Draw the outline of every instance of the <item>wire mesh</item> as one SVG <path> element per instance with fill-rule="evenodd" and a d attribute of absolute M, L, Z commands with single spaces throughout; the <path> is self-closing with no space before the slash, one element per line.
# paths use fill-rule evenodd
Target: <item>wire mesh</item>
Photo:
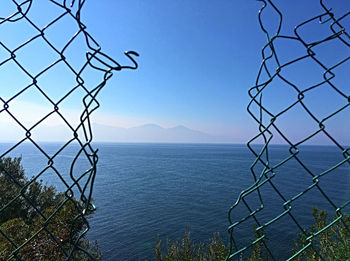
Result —
<path fill-rule="evenodd" d="M 322 12 L 296 25 L 292 34 L 284 33 L 285 17 L 288 13 L 282 11 L 272 0 L 260 0 L 262 6 L 258 15 L 260 27 L 267 39 L 267 43 L 262 49 L 262 61 L 254 86 L 249 89 L 250 100 L 247 110 L 258 126 L 259 133 L 246 144 L 255 158 L 250 169 L 254 182 L 250 187 L 242 191 L 237 200 L 229 211 L 230 254 L 227 259 L 238 260 L 249 257 L 258 246 L 263 253 L 255 254 L 255 260 L 271 259 L 270 260 L 301 259 L 304 253 L 312 248 L 315 253 L 315 260 L 329 260 L 325 254 L 316 247 L 315 242 L 322 232 L 330 229 L 340 222 L 349 231 L 350 227 L 344 220 L 344 211 L 350 202 L 350 197 L 341 203 L 335 201 L 325 190 L 328 185 L 321 182 L 341 168 L 345 168 L 338 182 L 346 182 L 349 173 L 350 155 L 349 147 L 344 146 L 329 127 L 333 118 L 339 115 L 344 129 L 348 120 L 344 115 L 349 112 L 350 99 L 348 70 L 350 38 L 345 26 L 350 16 L 348 5 L 344 2 L 343 14 L 337 15 L 321 0 L 318 6 Z M 320 203 L 323 199 L 335 215 L 333 219 L 309 234 L 303 220 L 296 213 L 298 208 L 303 207 L 298 202 L 306 202 L 315 190 L 318 194 Z M 322 171 L 317 170 L 301 157 L 306 144 L 321 135 L 337 149 L 333 152 L 339 154 L 339 160 Z M 292 238 L 297 239 L 299 234 L 306 236 L 306 244 L 294 252 L 284 253 L 285 259 L 276 251 L 287 237 L 281 233 L 276 235 L 278 243 L 271 246 L 269 239 L 273 233 L 278 233 L 274 226 L 283 222 L 293 231 Z M 281 184 L 275 181 L 279 178 L 286 179 L 281 169 L 292 162 L 310 184 L 305 184 L 295 177 L 294 182 L 299 184 L 300 190 L 289 194 L 281 189 Z M 272 107 L 268 97 L 270 89 L 274 91 L 277 82 L 280 97 L 275 96 L 273 103 L 278 103 L 278 99 L 284 100 L 287 96 L 294 99 L 287 105 L 278 110 Z M 324 107 L 325 114 L 319 115 L 319 109 L 313 109 L 308 99 L 314 96 L 326 89 L 331 94 L 325 102 L 316 104 L 319 108 Z M 315 130 L 297 140 L 293 132 L 310 126 L 297 125 L 298 118 L 305 117 Z M 274 154 L 272 144 L 276 139 L 288 145 L 287 155 L 282 161 Z M 272 216 L 268 214 L 269 199 L 273 193 L 281 209 Z M 284 129 L 283 118 L 294 109 L 297 113 L 291 125 L 292 131 Z M 250 229 L 251 224 L 255 224 L 254 234 L 249 242 L 242 242 L 242 230 Z M 298 57 L 289 57 L 295 53 L 291 49 L 297 45 L 302 54 Z M 322 158 L 314 159 L 320 166 L 324 163 Z M 313 77 L 313 82 L 307 82 L 307 76 Z M 337 97 L 336 103 L 331 101 L 331 97 Z M 262 147 L 253 144 L 258 142 L 263 143 Z M 344 48 L 339 52 L 334 48 Z M 290 173 L 286 175 L 297 175 L 297 173 Z M 341 75 L 340 69 L 346 72 Z M 294 245 L 290 245 L 290 251 Z M 340 257 L 336 260 L 344 260 Z M 281 49 L 282 44 L 285 48 Z"/>
<path fill-rule="evenodd" d="M 2 77 L 0 117 L 5 117 L 16 126 L 22 137 L 0 152 L 0 177 L 10 183 L 16 194 L 11 198 L 0 197 L 0 216 L 9 211 L 15 211 L 19 202 L 26 205 L 39 224 L 29 235 L 21 235 L 21 228 L 29 225 L 14 218 L 14 228 L 17 232 L 17 237 L 23 237 L 20 241 L 8 230 L 0 229 L 1 242 L 5 241 L 11 251 L 8 255 L 1 252 L 0 260 L 54 260 L 40 253 L 35 252 L 39 244 L 46 244 L 39 249 L 46 249 L 53 255 L 54 251 L 59 252 L 56 256 L 66 260 L 94 260 L 95 258 L 81 242 L 90 228 L 87 216 L 96 209 L 92 201 L 92 196 L 99 151 L 92 146 L 93 137 L 90 116 L 100 106 L 96 98 L 112 76 L 114 71 L 120 71 L 124 69 L 137 69 L 137 64 L 132 56 L 139 56 L 136 52 L 131 51 L 124 53 L 133 65 L 123 66 L 101 51 L 101 48 L 89 33 L 81 20 L 81 11 L 85 1 L 47 0 L 45 4 L 50 6 L 50 12 L 43 7 L 36 13 L 34 9 L 45 2 L 29 0 L 3 1 L 0 13 L 0 30 L 14 30 L 12 25 L 17 25 L 22 29 L 13 32 L 13 35 L 0 41 L 0 72 L 4 75 L 11 75 L 11 81 L 6 81 Z M 46 161 L 46 166 L 39 170 L 30 180 L 19 181 L 16 175 L 25 171 L 19 166 L 15 171 L 8 158 L 15 149 L 26 143 L 30 143 L 39 151 L 42 159 Z M 38 203 L 30 193 L 33 184 L 37 184 L 49 171 L 54 174 L 65 189 L 60 201 L 49 212 L 39 207 Z M 47 120 L 54 118 L 62 122 L 69 133 L 69 139 L 57 150 L 49 153 L 37 140 L 39 135 L 33 135 Z M 28 123 L 26 118 L 19 115 L 16 110 L 17 101 L 30 92 L 39 102 L 48 104 L 51 109 L 39 116 L 35 123 Z M 77 144 L 78 150 L 72 159 L 66 162 L 68 174 L 64 175 L 55 163 L 60 154 L 72 144 Z M 69 117 L 62 108 L 70 97 L 75 98 L 74 103 L 83 103 L 77 123 L 71 121 Z M 66 218 L 70 221 L 68 234 L 60 235 L 53 230 L 65 220 L 57 220 L 57 216 L 68 206 L 72 206 L 72 210 Z M 55 84 L 58 79 L 74 77 L 74 85 L 66 86 Z M 97 84 L 89 84 L 91 72 L 98 72 Z M 81 159 L 85 159 L 89 167 L 83 172 L 78 166 Z M 79 57 L 75 50 L 84 50 L 83 57 Z M 55 28 L 64 20 L 64 30 Z M 75 29 L 70 36 L 68 32 L 73 24 Z M 79 46 L 72 51 L 72 47 L 77 41 Z M 25 255 L 23 250 L 29 250 L 30 256 Z M 62 92 L 53 94 L 53 88 Z M 49 56 L 52 60 L 45 60 L 43 56 Z M 43 237 L 47 238 L 45 242 L 38 240 Z M 6 125 L 2 124 L 2 132 L 6 129 Z M 32 110 L 29 106 L 24 110 Z M 21 76 L 26 81 L 20 81 Z M 47 81 L 42 80 L 47 76 Z M 52 73 L 57 75 L 51 77 Z"/>

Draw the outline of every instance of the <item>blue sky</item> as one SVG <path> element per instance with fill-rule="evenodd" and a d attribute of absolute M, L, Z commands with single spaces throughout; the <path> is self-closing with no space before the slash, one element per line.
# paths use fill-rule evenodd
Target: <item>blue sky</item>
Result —
<path fill-rule="evenodd" d="M 231 1 L 223 1 L 219 5 L 213 1 L 204 1 L 200 4 L 195 1 L 103 1 L 98 3 L 88 2 L 86 6 L 86 16 L 89 27 L 97 38 L 102 32 L 103 47 L 106 52 L 115 57 L 121 57 L 120 50 L 137 50 L 140 54 L 139 62 L 140 66 L 137 72 L 123 72 L 112 80 L 109 88 L 105 90 L 101 97 L 106 102 L 103 106 L 110 114 L 115 113 L 149 121 L 168 126 L 181 124 L 208 132 L 229 133 L 235 130 L 240 123 L 245 122 L 246 115 L 244 106 L 248 103 L 247 88 L 241 84 L 254 79 L 259 59 L 252 50 L 258 50 L 253 41 L 242 42 L 240 38 L 250 37 L 250 31 L 257 31 L 257 25 L 244 19 L 256 19 L 256 12 L 259 5 L 252 1 L 249 6 L 241 3 L 238 7 Z M 96 18 L 101 15 L 102 19 L 87 19 L 94 10 Z M 248 71 L 242 67 L 254 69 Z M 252 7 L 255 12 L 248 12 Z M 108 34 L 113 36 L 108 40 Z M 249 14 L 250 18 L 242 15 Z M 245 26 L 239 25 L 246 22 Z M 237 12 L 238 17 L 233 16 Z"/>
<path fill-rule="evenodd" d="M 245 110 L 249 101 L 248 90 L 254 85 L 261 59 L 261 48 L 266 42 L 266 38 L 259 28 L 257 14 L 263 3 L 251 0 L 188 1 L 182 0 L 173 1 L 157 0 L 152 1 L 136 0 L 105 0 L 93 1 L 86 1 L 82 14 L 82 20 L 87 26 L 89 32 L 100 44 L 104 52 L 123 64 L 129 63 L 122 53 L 127 50 L 135 50 L 141 55 L 138 59 L 139 70 L 116 72 L 98 98 L 102 106 L 92 119 L 101 124 L 129 127 L 147 123 L 154 123 L 166 127 L 181 125 L 212 134 L 227 136 L 227 142 L 245 142 L 257 133 L 257 126 Z M 283 34 L 291 35 L 295 24 L 322 12 L 317 1 L 274 1 L 284 14 Z M 315 126 L 301 109 L 296 108 L 285 117 L 281 117 L 279 124 L 295 141 L 315 130 Z M 346 103 L 334 93 L 324 88 L 304 99 L 320 119 Z M 41 65 L 54 61 L 54 55 L 44 44 L 38 41 L 25 51 L 18 50 L 18 58 L 35 73 L 40 71 Z M 276 80 L 266 92 L 265 102 L 268 108 L 277 112 L 296 100 L 296 93 Z M 74 77 L 70 77 L 63 67 L 57 66 L 54 71 L 47 73 L 41 77 L 39 83 L 51 87 L 46 90 L 53 97 L 58 98 L 64 94 L 67 86 L 74 84 Z M 286 69 L 285 75 L 304 88 L 322 78 L 322 71 L 313 64 L 306 62 L 304 64 Z M 34 29 L 24 23 L 16 28 L 0 27 L 1 38 L 8 39 L 7 45 L 13 48 L 35 33 Z M 47 30 L 47 37 L 58 46 L 62 46 L 76 30 L 76 26 L 67 19 Z M 29 15 L 41 27 L 60 12 L 45 1 L 35 1 Z M 8 71 L 12 70 L 13 74 L 0 75 L 10 88 L 2 93 L 5 98 L 11 97 L 15 91 L 27 81 L 27 77 L 8 66 Z M 287 45 L 282 42 L 276 45 L 282 60 L 287 61 L 306 54 L 304 49 L 292 44 Z M 336 44 L 330 44 L 331 48 L 319 51 L 331 64 L 349 55 L 349 49 Z M 345 129 L 349 127 L 348 110 L 332 123 L 337 138 L 349 143 Z M 311 26 L 302 32 L 309 41 L 322 38 L 326 31 L 320 26 Z M 84 50 L 78 46 L 67 51 L 70 61 L 78 67 L 84 56 Z M 50 107 L 50 104 L 37 96 L 36 91 L 29 92 L 21 96 L 21 102 L 34 103 Z M 276 30 L 277 16 L 267 8 L 263 18 L 268 29 L 272 31 Z M 81 104 L 76 102 L 79 96 L 78 92 L 64 103 L 68 111 L 77 111 L 81 109 Z M 343 14 L 350 4 L 343 0 L 332 4 L 336 14 Z M 99 78 L 89 71 L 86 75 L 93 87 Z M 338 72 L 345 77 L 339 77 L 337 84 L 346 89 L 346 73 Z M 22 115 L 27 120 L 32 116 Z M 35 54 L 39 50 L 42 58 Z"/>

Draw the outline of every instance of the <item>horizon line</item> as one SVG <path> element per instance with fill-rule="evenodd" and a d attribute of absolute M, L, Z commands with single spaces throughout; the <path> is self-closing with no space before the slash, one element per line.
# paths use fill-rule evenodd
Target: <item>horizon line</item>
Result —
<path fill-rule="evenodd" d="M 139 141 L 92 141 L 89 143 L 112 144 L 168 144 L 199 145 L 243 145 L 248 147 L 248 143 L 223 142 L 169 142 L 153 142 L 149 141 L 145 142 Z M 301 144 L 295 147 L 306 146 L 321 146 L 334 147 L 338 147 L 337 145 L 333 144 Z M 35 143 L 60 143 L 65 144 L 68 142 L 64 141 L 42 141 L 38 140 L 40 141 L 35 141 Z M 270 143 L 267 145 L 274 145 L 294 147 L 288 144 L 282 143 Z M 10 140 L 6 141 L 0 140 L 0 144 L 16 143 L 17 144 L 19 142 Z M 251 145 L 259 145 L 264 146 L 267 144 L 263 143 L 251 143 Z M 26 140 L 22 142 L 20 143 L 30 143 L 34 144 L 30 141 Z M 350 146 L 350 145 L 340 145 L 344 147 L 346 146 Z M 77 141 L 73 141 L 74 144 Z"/>

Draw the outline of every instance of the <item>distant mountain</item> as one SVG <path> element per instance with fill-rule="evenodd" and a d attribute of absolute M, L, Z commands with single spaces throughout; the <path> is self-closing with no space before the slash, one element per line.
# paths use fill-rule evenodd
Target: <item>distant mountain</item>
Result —
<path fill-rule="evenodd" d="M 93 124 L 94 136 L 96 141 L 105 141 L 128 142 L 193 142 L 198 143 L 203 142 L 224 142 L 224 139 L 199 131 L 190 129 L 184 126 L 178 126 L 171 128 L 164 128 L 158 125 L 154 124 L 147 124 L 130 128 L 122 128 L 103 125 L 97 124 Z"/>
<path fill-rule="evenodd" d="M 92 124 L 93 136 L 94 141 L 113 142 L 193 142 L 197 143 L 204 142 L 225 142 L 225 139 L 218 137 L 199 131 L 190 129 L 184 126 L 178 126 L 171 128 L 164 128 L 155 124 L 147 124 L 130 128 L 124 128 L 99 124 Z M 50 126 L 42 124 L 31 130 L 31 137 L 36 141 L 67 141 L 73 137 L 73 133 L 69 127 L 64 125 Z M 24 138 L 26 133 L 22 127 L 15 123 L 5 123 L 0 133 L 0 141 L 18 141 Z M 79 133 L 80 138 L 83 134 L 81 129 Z M 29 125 L 24 127 L 30 128 L 32 126 Z"/>
<path fill-rule="evenodd" d="M 191 129 L 181 125 L 170 128 L 164 128 L 155 124 L 147 124 L 130 128 L 125 128 L 93 123 L 92 126 L 93 136 L 93 140 L 99 142 L 153 142 L 176 143 L 243 143 L 253 136 L 248 130 L 247 133 L 239 133 L 228 136 L 219 136 L 210 134 L 196 130 Z M 54 126 L 49 126 L 44 124 L 40 124 L 30 131 L 30 137 L 35 141 L 45 141 L 58 142 L 67 141 L 73 138 L 73 132 L 68 126 L 61 124 Z M 20 125 L 13 121 L 12 123 L 0 122 L 0 142 L 10 142 L 15 144 L 26 137 L 26 131 Z M 332 136 L 346 137 L 343 144 L 350 144 L 350 140 L 349 136 L 345 136 L 346 128 L 332 129 Z M 318 136 L 308 144 L 321 145 L 327 145 L 331 144 L 328 138 L 324 135 Z M 273 143 L 285 144 L 285 142 L 276 135 Z M 79 137 L 83 137 L 83 131 L 81 128 L 78 133 Z M 23 125 L 28 129 L 33 125 L 28 123 Z M 75 124 L 72 128 L 76 128 Z"/>

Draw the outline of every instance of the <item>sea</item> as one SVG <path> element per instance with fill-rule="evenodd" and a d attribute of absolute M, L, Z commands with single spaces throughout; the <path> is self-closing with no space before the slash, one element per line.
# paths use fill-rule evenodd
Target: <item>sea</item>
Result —
<path fill-rule="evenodd" d="M 346 203 L 350 198 L 350 164 L 344 161 L 344 156 L 340 148 L 329 146 L 300 146 L 296 158 L 291 158 L 281 165 L 277 165 L 292 155 L 287 145 L 269 145 L 269 164 L 276 167 L 266 176 L 259 177 L 263 169 L 261 161 L 256 161 L 253 153 L 244 144 L 191 144 L 115 143 L 93 143 L 94 149 L 98 149 L 97 173 L 93 190 L 94 203 L 97 208 L 96 212 L 89 218 L 90 229 L 86 237 L 92 241 L 97 240 L 103 255 L 102 260 L 154 260 L 154 249 L 156 241 L 176 240 L 182 237 L 187 230 L 194 242 L 207 242 L 217 231 L 225 243 L 229 243 L 229 235 L 227 230 L 230 225 L 228 211 L 234 205 L 230 216 L 232 222 L 242 220 L 255 210 L 260 209 L 255 216 L 261 225 L 272 221 L 264 231 L 268 239 L 267 244 L 276 260 L 286 260 L 290 255 L 293 248 L 293 241 L 301 231 L 300 226 L 306 229 L 313 223 L 312 210 L 313 206 L 327 210 L 330 216 L 334 215 L 335 209 Z M 30 143 L 22 143 L 5 155 L 8 156 L 22 156 L 22 164 L 28 177 L 37 175 L 47 166 L 48 158 L 53 156 L 63 145 L 59 143 L 39 143 L 39 148 Z M 70 166 L 79 148 L 78 144 L 70 144 L 54 157 L 54 166 L 64 179 L 69 183 Z M 254 218 L 250 217 L 245 221 L 235 226 L 233 235 L 238 247 L 248 246 L 254 236 L 253 228 Z M 56 186 L 58 191 L 65 190 L 62 181 L 54 171 L 48 170 L 39 177 L 48 184 Z M 253 185 L 255 178 L 265 183 L 260 187 L 259 193 L 255 190 L 246 194 L 236 203 L 242 191 L 247 189 Z M 75 165 L 77 173 L 89 167 L 83 159 Z M 13 147 L 16 143 L 0 143 L 0 154 Z M 253 145 L 252 149 L 259 155 L 262 145 Z M 311 175 L 321 175 L 317 180 Z M 345 207 L 343 211 L 349 213 L 349 208 Z M 292 199 L 290 203 L 286 205 L 285 202 Z"/>

